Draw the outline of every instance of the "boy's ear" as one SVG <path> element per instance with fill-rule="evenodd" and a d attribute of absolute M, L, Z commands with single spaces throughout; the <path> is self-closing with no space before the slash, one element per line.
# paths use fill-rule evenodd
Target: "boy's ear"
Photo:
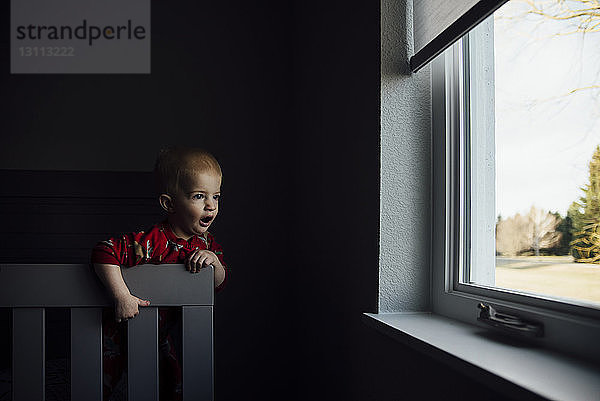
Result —
<path fill-rule="evenodd" d="M 162 193 L 159 197 L 159 201 L 160 205 L 163 209 L 164 210 L 170 213 L 174 213 L 174 209 L 173 200 L 170 195 Z"/>

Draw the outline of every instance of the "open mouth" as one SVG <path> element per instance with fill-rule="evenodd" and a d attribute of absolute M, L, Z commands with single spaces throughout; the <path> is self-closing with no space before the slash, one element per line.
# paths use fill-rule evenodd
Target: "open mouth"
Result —
<path fill-rule="evenodd" d="M 213 216 L 207 216 L 200 219 L 200 224 L 205 227 L 207 227 L 209 225 L 213 218 Z"/>

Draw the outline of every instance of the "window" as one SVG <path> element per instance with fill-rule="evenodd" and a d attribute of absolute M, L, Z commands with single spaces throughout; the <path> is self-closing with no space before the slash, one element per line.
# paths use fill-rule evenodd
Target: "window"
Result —
<path fill-rule="evenodd" d="M 592 75 L 584 65 L 570 71 L 571 82 L 588 89 L 571 92 L 560 86 L 569 81 L 562 70 L 558 70 L 562 79 L 552 79 L 551 69 L 559 69 L 572 59 L 565 51 L 553 51 L 554 62 L 547 62 L 543 50 L 553 47 L 539 40 L 534 43 L 524 35 L 511 37 L 509 42 L 520 59 L 509 58 L 499 42 L 507 43 L 505 32 L 517 32 L 515 25 L 518 18 L 532 23 L 536 33 L 554 40 L 563 36 L 549 33 L 540 21 L 544 13 L 561 12 L 565 10 L 542 8 L 531 14 L 522 7 L 535 7 L 535 2 L 509 2 L 435 60 L 432 65 L 433 147 L 433 216 L 432 300 L 434 312 L 475 324 L 478 302 L 488 302 L 498 309 L 544 324 L 545 334 L 539 341 L 549 347 L 600 360 L 600 347 L 596 344 L 600 334 L 600 299 L 586 298 L 580 290 L 566 296 L 562 292 L 565 288 L 552 283 L 540 287 L 538 283 L 549 280 L 531 270 L 524 279 L 520 267 L 532 262 L 536 272 L 548 271 L 534 266 L 539 260 L 542 240 L 548 241 L 558 235 L 540 235 L 540 230 L 526 235 L 532 241 L 529 246 L 521 246 L 523 253 L 513 257 L 514 247 L 509 250 L 510 257 L 503 257 L 496 233 L 511 216 L 503 212 L 509 198 L 515 203 L 522 202 L 521 213 L 537 213 L 540 220 L 551 220 L 554 232 L 559 218 L 566 215 L 567 210 L 541 209 L 555 198 L 561 198 L 567 190 L 558 186 L 557 176 L 535 178 L 535 183 L 510 193 L 505 183 L 507 155 L 515 148 L 531 158 L 513 158 L 511 162 L 522 175 L 533 175 L 527 169 L 544 146 L 531 146 L 540 131 L 534 124 L 544 124 L 547 133 L 550 118 L 556 125 L 569 126 L 558 119 L 560 115 L 569 115 L 569 101 L 552 97 L 550 86 L 560 93 L 572 93 L 596 90 L 599 82 L 589 84 L 584 81 L 600 76 L 600 68 Z M 514 85 L 526 86 L 524 68 L 506 74 L 506 64 L 518 66 L 524 55 L 530 57 L 530 67 L 543 66 L 539 74 L 545 81 L 543 98 L 529 99 L 525 107 L 511 97 L 512 116 L 506 112 L 507 94 Z M 592 60 L 592 65 L 600 65 L 594 58 L 600 56 L 600 31 L 597 42 L 584 38 L 593 45 L 583 44 L 580 50 L 582 60 Z M 592 274 L 579 281 L 600 294 L 600 275 Z M 591 133 L 581 141 L 593 142 L 594 135 L 600 128 L 597 115 L 590 117 Z M 557 163 L 568 160 L 565 148 L 558 147 Z M 544 108 L 546 121 L 535 121 L 536 108 Z M 555 196 L 529 187 L 553 186 Z M 578 163 L 583 156 L 576 149 L 570 163 Z M 589 271 L 600 273 L 600 264 L 586 267 Z M 562 141 L 574 140 L 572 131 L 567 131 Z M 595 96 L 587 96 L 587 100 L 598 105 L 596 99 L 600 93 L 596 91 Z M 576 270 L 571 266 L 562 266 L 568 276 Z M 532 250 L 538 259 L 528 259 L 523 255 Z M 501 25 L 507 20 L 511 25 L 503 32 Z M 510 132 L 512 143 L 507 144 L 506 132 Z M 557 6 L 570 6 L 569 2 L 556 2 Z M 507 237 L 509 242 L 517 239 L 515 234 Z M 527 286 L 527 280 L 533 281 L 536 286 Z M 529 89 L 531 96 L 542 96 Z M 560 106 L 549 112 L 551 104 Z M 545 146 L 551 138 L 542 138 Z M 566 261 L 566 256 L 553 260 Z M 580 114 L 582 102 L 577 100 Z M 528 192 L 539 198 L 530 198 Z"/>

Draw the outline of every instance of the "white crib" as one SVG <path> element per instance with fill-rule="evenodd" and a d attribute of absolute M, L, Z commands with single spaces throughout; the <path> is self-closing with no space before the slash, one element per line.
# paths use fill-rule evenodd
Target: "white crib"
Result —
<path fill-rule="evenodd" d="M 106 291 L 90 265 L 82 264 L 0 264 L 0 307 L 12 308 L 12 401 L 45 400 L 45 308 L 58 307 L 70 309 L 71 329 L 70 341 L 71 353 L 71 400 L 102 401 L 102 308 L 112 306 Z M 210 267 L 195 274 L 188 273 L 182 265 L 165 265 L 143 265 L 122 269 L 125 281 L 133 295 L 152 301 L 150 307 L 140 307 L 140 314 L 127 322 L 127 348 L 128 374 L 127 395 L 129 401 L 151 401 L 159 399 L 158 355 L 158 306 L 179 306 L 182 311 L 182 342 L 183 394 L 184 400 L 213 400 L 213 333 L 214 269 Z"/>

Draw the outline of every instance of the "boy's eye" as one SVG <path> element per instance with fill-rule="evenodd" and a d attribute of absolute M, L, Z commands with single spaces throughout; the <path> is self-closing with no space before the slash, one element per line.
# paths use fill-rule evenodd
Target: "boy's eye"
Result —
<path fill-rule="evenodd" d="M 197 200 L 201 199 L 205 199 L 207 197 L 203 194 L 197 194 L 193 196 L 193 199 L 197 199 Z M 220 195 L 214 195 L 213 198 L 216 202 L 217 201 L 220 199 Z"/>

